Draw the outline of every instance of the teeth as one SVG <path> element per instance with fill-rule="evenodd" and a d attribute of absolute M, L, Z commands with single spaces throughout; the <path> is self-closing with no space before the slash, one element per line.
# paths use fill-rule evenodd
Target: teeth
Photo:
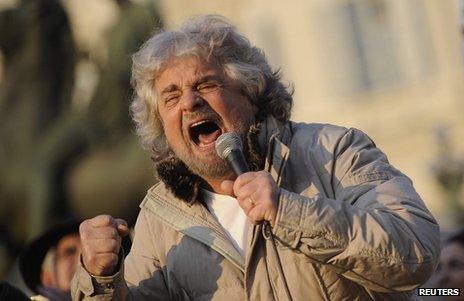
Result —
<path fill-rule="evenodd" d="M 208 122 L 208 120 L 204 120 L 197 122 L 191 125 L 190 127 L 198 126 L 198 125 Z"/>

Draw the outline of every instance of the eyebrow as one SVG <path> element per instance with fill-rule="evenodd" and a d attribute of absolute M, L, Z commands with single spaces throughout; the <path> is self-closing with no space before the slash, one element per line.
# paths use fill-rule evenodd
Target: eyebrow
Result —
<path fill-rule="evenodd" d="M 222 77 L 219 77 L 215 75 L 206 75 L 201 77 L 194 82 L 194 86 L 195 86 L 202 83 L 212 80 L 216 80 L 220 82 L 222 85 L 223 80 Z"/>
<path fill-rule="evenodd" d="M 211 75 L 205 75 L 199 78 L 193 82 L 192 86 L 196 86 L 200 84 L 211 80 L 215 80 L 219 82 L 222 86 L 224 80 L 223 79 L 222 77 L 218 77 L 217 75 L 213 75 L 209 74 Z M 174 84 L 170 84 L 161 91 L 161 95 L 168 93 L 170 93 L 176 91 L 180 89 L 178 85 Z"/>
<path fill-rule="evenodd" d="M 169 85 L 165 88 L 162 90 L 161 95 L 164 95 L 162 94 L 173 92 L 179 89 L 179 87 L 175 84 L 171 84 Z"/>

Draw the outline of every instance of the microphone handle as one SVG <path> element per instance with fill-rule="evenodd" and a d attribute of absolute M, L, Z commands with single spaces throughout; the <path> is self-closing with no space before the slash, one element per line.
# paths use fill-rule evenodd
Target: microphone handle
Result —
<path fill-rule="evenodd" d="M 241 150 L 236 150 L 234 149 L 228 154 L 227 159 L 231 167 L 237 176 L 238 176 L 249 171 L 249 169 L 243 154 Z"/>
<path fill-rule="evenodd" d="M 229 163 L 236 175 L 238 176 L 249 171 L 249 168 L 247 164 L 242 151 L 238 149 L 234 149 L 227 155 L 226 159 Z M 268 235 L 267 239 L 271 239 L 272 242 L 275 248 L 275 244 L 274 239 L 272 235 L 272 228 L 268 220 L 263 220 L 263 227 L 265 228 L 265 232 L 269 234 Z"/>

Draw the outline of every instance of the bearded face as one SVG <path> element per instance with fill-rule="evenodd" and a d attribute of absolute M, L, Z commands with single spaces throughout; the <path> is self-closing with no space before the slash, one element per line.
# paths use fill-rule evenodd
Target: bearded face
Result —
<path fill-rule="evenodd" d="M 248 98 L 241 93 L 237 83 L 227 78 L 216 64 L 192 57 L 171 59 L 164 70 L 155 81 L 155 87 L 158 97 L 158 108 L 167 141 L 173 152 L 195 173 L 205 179 L 211 178 L 222 179 L 230 178 L 233 174 L 226 161 L 222 160 L 215 152 L 215 141 L 223 132 L 235 132 L 244 137 L 249 128 L 254 122 L 256 109 L 250 102 Z"/>

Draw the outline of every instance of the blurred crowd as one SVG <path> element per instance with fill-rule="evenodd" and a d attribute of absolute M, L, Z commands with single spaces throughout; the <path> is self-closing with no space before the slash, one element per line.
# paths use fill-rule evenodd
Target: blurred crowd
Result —
<path fill-rule="evenodd" d="M 104 213 L 120 216 L 133 224 L 138 211 L 138 204 L 155 179 L 149 156 L 141 150 L 132 129 L 128 108 L 131 96 L 130 81 L 131 56 L 151 33 L 162 28 L 162 23 L 152 1 L 140 1 L 136 4 L 128 0 L 115 0 L 113 5 L 118 11 L 117 17 L 101 38 L 105 42 L 104 59 L 76 41 L 72 22 L 63 2 L 52 0 L 19 0 L 16 4 L 0 10 L 0 164 L 0 280 L 4 279 L 24 289 L 23 279 L 32 293 L 38 283 L 49 292 L 51 287 L 67 292 L 79 250 L 76 227 L 63 237 L 54 232 L 57 225 L 70 220 L 78 220 Z M 39 241 L 40 248 L 29 253 L 24 246 L 48 231 L 54 236 Z M 19 276 L 14 267 L 21 249 L 28 253 L 19 264 L 34 275 Z"/>
<path fill-rule="evenodd" d="M 67 12 L 59 0 L 19 0 L 16 6 L 0 10 L 0 121 L 0 300 L 27 300 L 27 296 L 40 295 L 51 300 L 69 300 L 70 282 L 80 255 L 79 220 L 104 213 L 124 218 L 132 225 L 138 212 L 138 203 L 155 179 L 147 154 L 142 152 L 134 135 L 128 109 L 131 96 L 130 79 L 131 55 L 153 31 L 162 29 L 163 24 L 153 1 L 140 1 L 136 4 L 128 0 L 114 0 L 119 10 L 119 17 L 102 38 L 106 40 L 106 57 L 103 61 L 76 43 Z M 429 287 L 461 288 L 461 295 L 451 300 L 464 300 L 464 228 L 444 235 L 440 263 L 435 276 L 425 285 Z M 123 243 L 127 254 L 131 246 L 129 240 Z M 19 272 L 15 273 L 15 262 Z"/>

